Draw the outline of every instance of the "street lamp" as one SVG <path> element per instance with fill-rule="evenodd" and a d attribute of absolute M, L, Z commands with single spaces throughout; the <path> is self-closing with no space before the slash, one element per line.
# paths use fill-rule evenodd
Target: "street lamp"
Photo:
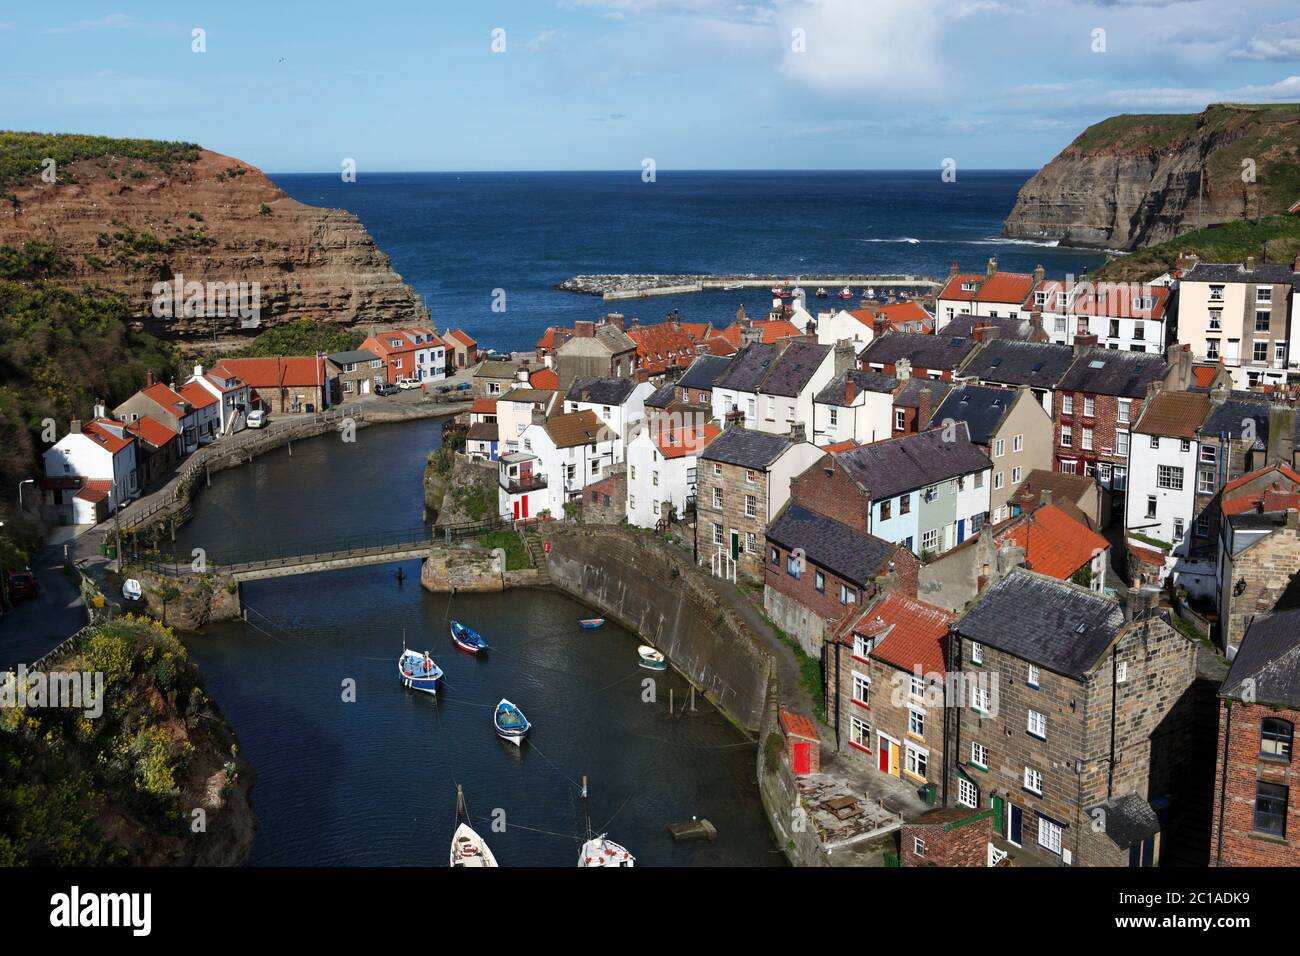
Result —
<path fill-rule="evenodd" d="M 18 508 L 20 513 L 24 510 L 23 505 L 23 486 L 30 483 L 35 483 L 35 479 L 28 479 L 21 481 L 18 485 Z"/>

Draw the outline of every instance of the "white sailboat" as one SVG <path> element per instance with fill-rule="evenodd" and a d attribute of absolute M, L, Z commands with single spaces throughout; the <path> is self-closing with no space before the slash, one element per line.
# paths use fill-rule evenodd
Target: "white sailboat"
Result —
<path fill-rule="evenodd" d="M 634 867 L 635 859 L 625 847 L 608 839 L 606 834 L 595 835 L 591 829 L 589 812 L 587 806 L 587 779 L 585 774 L 582 779 L 582 792 L 587 838 L 581 848 L 577 865 L 581 868 L 610 867 Z"/>
<path fill-rule="evenodd" d="M 457 785 L 457 815 L 458 825 L 453 835 L 450 852 L 450 867 L 497 867 L 498 863 L 484 840 L 467 824 L 468 814 L 464 801 L 462 787 Z"/>

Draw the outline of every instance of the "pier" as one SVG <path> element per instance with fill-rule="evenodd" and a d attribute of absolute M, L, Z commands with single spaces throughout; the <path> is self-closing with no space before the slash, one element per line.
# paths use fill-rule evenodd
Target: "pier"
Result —
<path fill-rule="evenodd" d="M 622 300 L 732 289 L 768 289 L 778 285 L 786 288 L 791 283 L 804 288 L 810 298 L 820 286 L 834 297 L 846 285 L 860 291 L 862 287 L 882 287 L 893 290 L 932 294 L 942 287 L 942 281 L 931 277 L 907 274 L 887 275 L 852 274 L 844 275 L 792 275 L 787 274 L 710 276 L 700 275 L 606 274 L 577 276 L 556 285 L 556 289 L 582 294 L 602 296 L 604 300 Z"/>

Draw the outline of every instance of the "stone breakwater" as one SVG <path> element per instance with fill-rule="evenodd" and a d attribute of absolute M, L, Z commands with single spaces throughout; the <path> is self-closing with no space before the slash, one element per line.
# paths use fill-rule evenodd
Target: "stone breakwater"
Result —
<path fill-rule="evenodd" d="M 750 273 L 741 275 L 665 274 L 598 274 L 577 276 L 552 286 L 557 290 L 602 297 L 608 300 L 678 294 L 735 288 L 766 289 L 778 285 L 785 286 L 793 281 L 803 288 L 810 297 L 819 286 L 834 294 L 846 286 L 853 287 L 882 286 L 888 289 L 927 293 L 936 289 L 942 284 L 934 278 L 911 274 L 877 275 L 860 274 L 818 275 L 758 274 Z"/>

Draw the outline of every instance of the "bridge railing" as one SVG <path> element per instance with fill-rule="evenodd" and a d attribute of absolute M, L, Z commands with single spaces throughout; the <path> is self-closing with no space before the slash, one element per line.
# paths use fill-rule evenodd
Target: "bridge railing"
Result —
<path fill-rule="evenodd" d="M 127 557 L 128 566 L 161 574 L 179 575 L 209 571 L 230 573 L 372 555 L 441 543 L 460 541 L 494 531 L 511 529 L 514 522 L 508 515 L 498 518 L 435 529 L 430 527 L 338 537 L 268 549 L 247 549 L 201 553 L 142 554 Z"/>

